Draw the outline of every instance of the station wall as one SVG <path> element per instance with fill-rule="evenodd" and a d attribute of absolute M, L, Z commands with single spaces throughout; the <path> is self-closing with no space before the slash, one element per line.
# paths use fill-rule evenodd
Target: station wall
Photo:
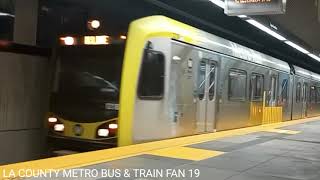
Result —
<path fill-rule="evenodd" d="M 3 52 L 0 51 L 0 165 L 11 163 L 37 159 L 45 156 L 46 143 L 46 130 L 44 125 L 45 113 L 47 112 L 49 95 L 49 59 L 45 56 L 32 55 L 23 53 Z"/>

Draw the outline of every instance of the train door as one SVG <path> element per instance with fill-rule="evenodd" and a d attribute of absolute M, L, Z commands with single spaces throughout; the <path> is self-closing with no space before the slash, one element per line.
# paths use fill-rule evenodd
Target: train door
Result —
<path fill-rule="evenodd" d="M 196 117 L 196 93 L 195 93 L 197 77 L 197 68 L 198 60 L 196 52 L 192 46 L 186 45 L 182 43 L 173 41 L 172 46 L 172 57 L 170 61 L 169 85 L 168 96 L 168 113 L 173 124 L 172 128 L 173 136 L 183 136 L 195 134 L 196 124 L 197 124 Z"/>
<path fill-rule="evenodd" d="M 294 80 L 293 99 L 292 117 L 292 119 L 299 119 L 301 118 L 302 106 L 302 78 L 298 76 L 295 76 Z"/>
<path fill-rule="evenodd" d="M 197 102 L 197 131 L 198 133 L 209 132 L 213 132 L 214 130 L 215 121 L 216 103 L 215 99 L 216 93 L 217 62 L 208 58 L 209 59 L 203 58 L 199 61 L 198 71 L 197 86 L 197 95 L 198 93 Z"/>
<path fill-rule="evenodd" d="M 278 92 L 277 94 L 278 84 L 278 76 L 274 74 L 274 75 L 271 76 L 270 88 L 269 101 L 269 106 L 276 106 L 277 104 L 277 96 Z"/>
<path fill-rule="evenodd" d="M 283 120 L 286 121 L 291 119 L 291 101 L 289 100 L 290 82 L 290 78 L 289 74 L 283 73 L 281 73 L 283 72 L 279 73 L 279 95 L 278 106 L 282 106 L 283 110 Z"/>
<path fill-rule="evenodd" d="M 307 116 L 310 117 L 316 116 L 315 111 L 317 108 L 316 109 L 317 98 L 316 100 L 317 96 L 317 89 L 316 84 L 317 83 L 314 82 L 310 83 L 308 103 L 307 110 L 308 108 L 307 112 Z"/>
<path fill-rule="evenodd" d="M 175 136 L 180 136 L 198 133 L 213 132 L 215 123 L 216 86 L 217 72 L 217 63 L 213 60 L 217 59 L 217 55 L 212 55 L 192 46 L 177 42 L 173 42 L 172 47 L 172 58 L 170 64 L 170 76 L 169 95 L 168 99 L 169 105 L 169 114 L 172 114 L 174 126 Z"/>
<path fill-rule="evenodd" d="M 294 96 L 295 84 L 295 78 L 294 74 L 290 74 L 289 79 L 290 79 L 289 82 L 289 95 L 288 99 L 289 105 L 288 105 L 290 113 L 289 111 L 289 120 L 292 120 L 293 118 L 293 111 L 295 100 Z"/>
<path fill-rule="evenodd" d="M 305 81 L 303 84 L 302 93 L 302 118 L 308 117 L 307 116 L 307 111 L 308 95 L 307 91 L 308 89 L 308 85 Z"/>

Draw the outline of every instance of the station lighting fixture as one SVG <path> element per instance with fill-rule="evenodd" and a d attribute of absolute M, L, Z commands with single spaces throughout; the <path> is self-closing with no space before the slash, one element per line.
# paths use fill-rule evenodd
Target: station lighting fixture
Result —
<path fill-rule="evenodd" d="M 225 2 L 224 2 L 220 0 L 208 0 L 210 1 L 216 5 L 224 9 L 225 7 Z"/>
<path fill-rule="evenodd" d="M 305 54 L 306 54 L 310 57 L 320 62 L 320 57 L 311 53 L 307 50 L 300 46 L 288 40 L 283 36 L 274 31 L 267 27 L 255 20 L 245 15 L 239 15 L 238 17 L 245 20 L 246 21 L 252 25 L 256 27 L 279 40 L 284 42 L 290 46 Z M 225 9 L 225 2 L 221 0 L 208 0 L 221 8 Z"/>
<path fill-rule="evenodd" d="M 262 24 L 252 19 L 249 19 L 245 21 L 247 21 L 247 22 L 263 31 L 276 38 L 281 41 L 285 41 L 286 39 L 286 38 L 275 32 L 270 29 Z"/>
<path fill-rule="evenodd" d="M 122 36 L 121 34 L 120 39 L 126 40 L 127 38 L 127 36 L 123 35 Z"/>
<path fill-rule="evenodd" d="M 320 57 L 317 56 L 313 54 L 308 54 L 310 57 L 318 61 L 320 61 Z"/>
<path fill-rule="evenodd" d="M 248 16 L 244 15 L 238 15 L 239 18 L 248 18 Z"/>
<path fill-rule="evenodd" d="M 298 45 L 290 41 L 285 41 L 285 43 L 292 47 L 305 54 L 310 54 L 310 52 Z"/>
<path fill-rule="evenodd" d="M 5 16 L 16 17 L 14 15 L 7 13 L 0 12 L 0 16 Z"/>

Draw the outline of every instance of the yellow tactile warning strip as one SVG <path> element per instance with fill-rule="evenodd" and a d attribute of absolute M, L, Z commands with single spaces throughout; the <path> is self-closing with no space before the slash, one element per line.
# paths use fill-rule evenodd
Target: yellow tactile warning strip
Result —
<path fill-rule="evenodd" d="M 173 148 L 169 148 L 161 149 L 157 150 L 146 153 L 147 154 L 165 157 L 180 159 L 184 159 L 188 160 L 199 161 L 205 159 L 206 159 L 224 154 L 224 152 L 207 150 L 193 148 L 185 147 L 171 147 Z"/>
<path fill-rule="evenodd" d="M 21 169 L 45 170 L 48 169 L 66 169 L 82 167 L 106 162 L 119 159 L 145 154 L 148 152 L 161 149 L 175 147 L 186 146 L 199 143 L 216 140 L 221 138 L 247 134 L 257 132 L 265 131 L 270 129 L 281 128 L 281 127 L 319 120 L 319 117 L 283 122 L 274 124 L 270 124 L 252 127 L 245 128 L 219 132 L 185 137 L 165 140 L 147 143 L 109 149 L 92 152 L 83 153 L 65 156 L 32 161 L 13 164 L 10 165 L 0 166 L 0 179 L 3 179 L 3 173 L 4 171 L 8 172 L 12 170 L 14 174 L 18 174 Z"/>
<path fill-rule="evenodd" d="M 269 132 L 271 132 L 284 134 L 288 134 L 292 135 L 297 134 L 302 132 L 300 131 L 294 131 L 290 130 L 278 129 L 269 129 L 264 131 Z"/>

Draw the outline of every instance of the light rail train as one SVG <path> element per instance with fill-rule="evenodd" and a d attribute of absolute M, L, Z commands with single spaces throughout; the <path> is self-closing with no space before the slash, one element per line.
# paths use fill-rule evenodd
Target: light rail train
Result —
<path fill-rule="evenodd" d="M 107 37 L 106 45 L 79 45 L 75 44 L 59 47 L 54 86 L 51 99 L 51 111 L 48 118 L 49 138 L 53 145 L 63 144 L 63 148 L 69 146 L 83 149 L 99 149 L 111 146 L 122 146 L 144 142 L 246 127 L 316 116 L 320 115 L 320 76 L 317 74 L 248 48 L 220 37 L 213 35 L 163 16 L 152 16 L 136 20 L 131 23 L 126 38 L 120 38 Z"/>

